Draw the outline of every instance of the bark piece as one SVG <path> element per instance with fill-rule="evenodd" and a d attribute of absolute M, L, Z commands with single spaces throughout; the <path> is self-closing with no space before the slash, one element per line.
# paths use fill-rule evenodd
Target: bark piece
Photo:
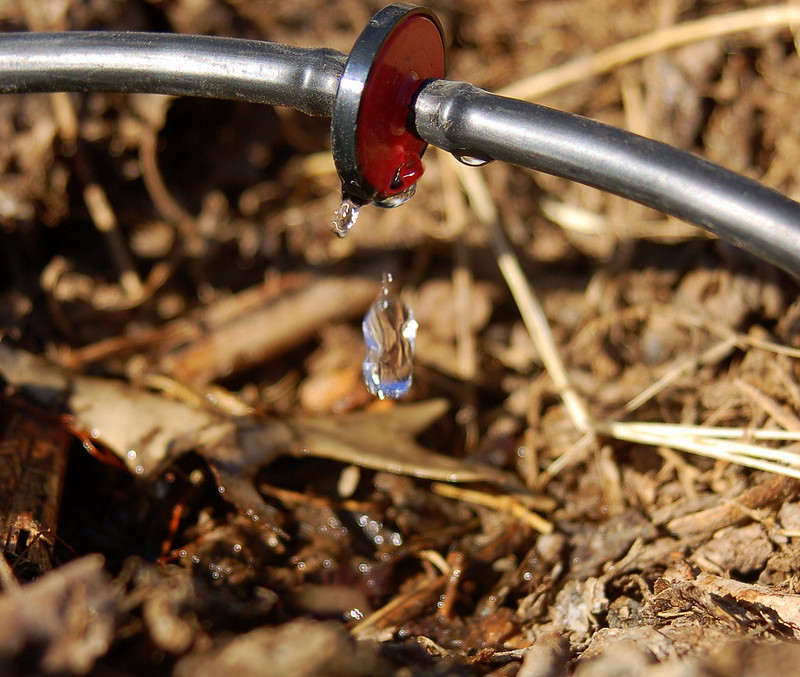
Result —
<path fill-rule="evenodd" d="M 98 657 L 106 653 L 113 637 L 116 612 L 116 594 L 103 570 L 103 560 L 101 556 L 91 555 L 67 564 L 24 587 L 11 591 L 0 597 L 0 674 L 6 675 L 68 672 L 82 674 L 90 670 Z"/>
<path fill-rule="evenodd" d="M 43 417 L 37 417 L 16 408 L 10 408 L 0 435 L 0 538 L 6 555 L 13 564 L 24 561 L 33 565 L 37 574 L 50 569 L 61 497 L 66 467 L 68 436 L 63 426 Z"/>
<path fill-rule="evenodd" d="M 668 530 L 683 536 L 693 534 L 712 533 L 720 529 L 746 521 L 750 519 L 746 512 L 738 508 L 737 504 L 749 510 L 757 509 L 781 503 L 789 497 L 797 494 L 800 485 L 800 481 L 792 478 L 779 476 L 770 478 L 745 491 L 732 501 L 692 514 L 673 519 L 667 525 Z"/>

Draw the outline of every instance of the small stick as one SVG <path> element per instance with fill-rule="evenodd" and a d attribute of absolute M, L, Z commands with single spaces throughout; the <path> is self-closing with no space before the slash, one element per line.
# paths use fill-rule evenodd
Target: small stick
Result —
<path fill-rule="evenodd" d="M 206 335 L 200 335 L 190 344 L 173 352 L 165 358 L 162 368 L 179 381 L 196 387 L 204 385 L 220 377 L 231 375 L 264 362 L 313 337 L 316 331 L 327 323 L 363 314 L 373 301 L 376 294 L 375 280 L 365 277 L 352 276 L 320 279 L 293 293 L 287 294 L 260 308 L 254 309 L 219 326 Z"/>
<path fill-rule="evenodd" d="M 791 453 L 748 445 L 743 445 L 711 439 L 684 437 L 676 437 L 648 434 L 628 428 L 626 424 L 615 422 L 605 423 L 599 421 L 597 433 L 601 434 L 607 430 L 613 438 L 657 447 L 661 446 L 720 460 L 789 477 L 800 478 L 800 469 L 786 466 L 766 459 L 777 454 L 787 454 Z M 800 460 L 795 454 L 795 463 Z"/>
<path fill-rule="evenodd" d="M 616 436 L 620 430 L 657 435 L 668 436 L 686 436 L 719 439 L 746 439 L 780 441 L 800 441 L 800 431 L 775 430 L 756 428 L 752 429 L 740 427 L 722 427 L 665 423 L 657 422 L 622 422 L 611 421 L 598 423 L 599 432 Z M 800 459 L 795 453 L 796 458 Z"/>
<path fill-rule="evenodd" d="M 156 208 L 166 221 L 177 227 L 179 231 L 187 241 L 186 247 L 190 250 L 199 243 L 194 240 L 199 238 L 194 217 L 181 206 L 172 196 L 164 181 L 158 164 L 157 155 L 158 130 L 148 125 L 143 125 L 139 149 L 139 162 L 145 187 Z"/>
<path fill-rule="evenodd" d="M 794 414 L 786 409 L 782 408 L 774 399 L 769 397 L 754 386 L 740 378 L 734 379 L 734 386 L 743 394 L 751 399 L 782 427 L 790 431 L 800 431 L 800 419 Z"/>
<path fill-rule="evenodd" d="M 426 580 L 407 592 L 399 594 L 382 607 L 371 614 L 353 627 L 350 632 L 356 636 L 363 636 L 367 630 L 377 625 L 385 626 L 397 614 L 406 607 L 411 607 L 426 603 L 446 585 L 450 574 L 443 574 L 433 579 Z"/>
<path fill-rule="evenodd" d="M 463 551 L 458 550 L 449 554 L 447 561 L 450 571 L 448 581 L 441 599 L 441 603 L 439 615 L 440 619 L 451 622 L 454 617 L 454 609 L 457 596 L 458 586 L 464 571 L 465 561 L 465 555 Z"/>
<path fill-rule="evenodd" d="M 118 222 L 105 191 L 100 184 L 93 180 L 86 182 L 83 192 L 83 198 L 92 220 L 97 230 L 105 236 L 108 248 L 120 274 L 120 284 L 126 295 L 135 299 L 143 298 L 143 286 L 119 228 Z M 86 163 L 82 156 L 76 160 L 80 163 Z"/>

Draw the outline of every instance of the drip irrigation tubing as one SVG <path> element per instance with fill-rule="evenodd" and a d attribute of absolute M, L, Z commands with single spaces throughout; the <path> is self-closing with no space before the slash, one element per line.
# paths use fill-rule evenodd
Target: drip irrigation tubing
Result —
<path fill-rule="evenodd" d="M 619 195 L 694 224 L 800 278 L 800 204 L 754 181 L 690 153 L 577 115 L 487 92 L 467 83 L 435 79 L 423 83 L 412 102 L 408 127 L 425 142 L 459 155 L 502 161 L 566 178 Z M 61 33 L 8 33 L 0 35 L 0 93 L 51 92 L 131 92 L 231 99 L 289 107 L 314 116 L 332 116 L 347 56 L 330 49 L 291 47 L 274 43 L 230 38 L 127 32 L 69 32 Z"/>

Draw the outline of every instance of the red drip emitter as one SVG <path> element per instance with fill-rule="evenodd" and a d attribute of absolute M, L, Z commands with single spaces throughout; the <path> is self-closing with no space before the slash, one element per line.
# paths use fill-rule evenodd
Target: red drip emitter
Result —
<path fill-rule="evenodd" d="M 342 179 L 344 196 L 358 204 L 374 203 L 386 207 L 402 204 L 404 195 L 409 195 L 424 169 L 421 159 L 427 144 L 414 133 L 409 123 L 416 95 L 427 80 L 444 78 L 446 65 L 442 26 L 434 14 L 427 9 L 401 3 L 386 6 L 374 16 L 356 41 L 345 66 L 338 90 L 332 118 L 332 150 L 337 171 Z"/>

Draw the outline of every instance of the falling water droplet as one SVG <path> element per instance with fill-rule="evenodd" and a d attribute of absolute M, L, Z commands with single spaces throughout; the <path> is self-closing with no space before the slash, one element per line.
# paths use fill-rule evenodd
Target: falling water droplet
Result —
<path fill-rule="evenodd" d="M 479 167 L 484 166 L 493 161 L 493 159 L 470 155 L 465 153 L 453 152 L 453 155 L 458 161 L 467 166 L 474 167 Z"/>
<path fill-rule="evenodd" d="M 393 195 L 380 199 L 373 200 L 373 204 L 379 207 L 386 208 L 393 208 L 406 203 L 413 197 L 416 191 L 416 183 L 409 186 L 402 191 Z"/>
<path fill-rule="evenodd" d="M 363 366 L 363 372 L 366 388 L 380 399 L 390 398 L 395 399 L 405 396 L 410 388 L 412 381 L 413 351 L 418 325 L 409 306 L 401 301 L 391 293 L 389 286 L 392 281 L 391 275 L 384 274 L 382 291 L 365 316 L 362 325 L 363 335 L 368 350 Z"/>
<path fill-rule="evenodd" d="M 346 195 L 343 194 L 340 208 L 334 214 L 334 218 L 332 222 L 332 228 L 333 232 L 340 237 L 345 237 L 356 222 L 358 218 L 360 209 L 359 205 Z"/>

